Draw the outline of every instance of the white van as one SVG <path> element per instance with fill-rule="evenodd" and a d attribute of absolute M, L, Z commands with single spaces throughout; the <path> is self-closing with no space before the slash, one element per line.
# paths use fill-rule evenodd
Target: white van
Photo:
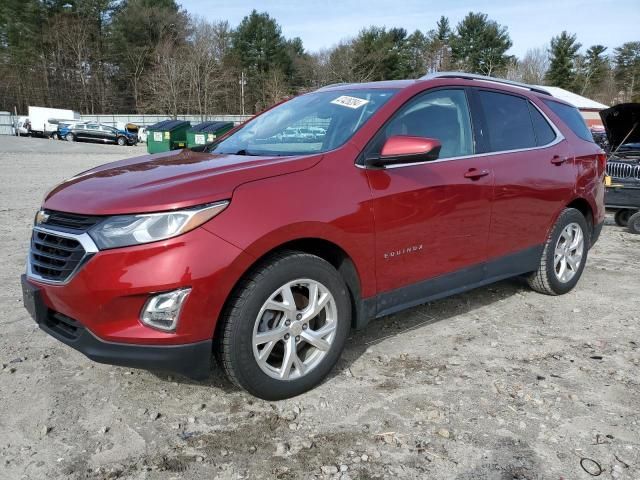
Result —
<path fill-rule="evenodd" d="M 16 121 L 14 125 L 14 129 L 13 133 L 17 136 L 26 136 L 30 134 L 30 124 L 29 117 L 25 116 L 19 116 Z"/>

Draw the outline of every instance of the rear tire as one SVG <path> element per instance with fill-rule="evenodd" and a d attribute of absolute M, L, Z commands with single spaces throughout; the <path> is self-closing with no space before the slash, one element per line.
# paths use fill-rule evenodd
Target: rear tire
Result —
<path fill-rule="evenodd" d="M 581 212 L 572 208 L 567 208 L 560 215 L 556 223 L 552 229 L 545 244 L 538 269 L 528 277 L 528 283 L 533 290 L 549 295 L 559 295 L 567 293 L 574 288 L 581 276 L 587 259 L 590 243 L 590 235 L 587 221 Z"/>
<path fill-rule="evenodd" d="M 633 213 L 633 211 L 629 209 L 619 209 L 621 210 L 617 210 L 614 216 L 614 220 L 617 225 L 622 227 L 626 227 L 628 224 L 628 222 Z"/>
<path fill-rule="evenodd" d="M 631 233 L 638 234 L 640 234 L 640 211 L 635 213 L 629 218 L 627 226 Z"/>
<path fill-rule="evenodd" d="M 317 256 L 295 251 L 284 251 L 271 256 L 250 272 L 231 296 L 216 338 L 216 353 L 230 380 L 253 395 L 266 400 L 278 400 L 296 396 L 318 385 L 333 368 L 341 354 L 351 326 L 351 303 L 345 282 L 333 266 Z"/>

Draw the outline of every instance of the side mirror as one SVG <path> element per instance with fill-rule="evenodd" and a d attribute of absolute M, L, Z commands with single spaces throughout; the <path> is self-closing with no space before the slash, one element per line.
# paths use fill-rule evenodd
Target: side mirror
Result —
<path fill-rule="evenodd" d="M 390 165 L 398 164 L 424 162 L 432 161 L 438 159 L 442 144 L 436 139 L 423 137 L 398 135 L 388 138 L 385 143 L 379 156 L 371 157 L 365 159 L 365 164 L 370 167 L 383 168 Z"/>

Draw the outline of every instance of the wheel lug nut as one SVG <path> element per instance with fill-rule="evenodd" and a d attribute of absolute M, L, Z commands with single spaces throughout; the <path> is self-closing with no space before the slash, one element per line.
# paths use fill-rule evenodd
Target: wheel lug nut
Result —
<path fill-rule="evenodd" d="M 303 317 L 302 316 L 301 314 L 297 314 L 296 317 L 297 320 L 299 320 Z"/>
<path fill-rule="evenodd" d="M 290 333 L 289 335 L 288 333 L 284 335 L 284 339 L 287 340 L 290 338 Z"/>
<path fill-rule="evenodd" d="M 291 321 L 287 319 L 285 322 L 285 325 L 288 326 L 289 326 L 291 322 L 289 322 Z"/>
<path fill-rule="evenodd" d="M 309 327 L 308 326 L 307 324 L 303 324 L 302 327 L 303 330 L 305 330 Z"/>
<path fill-rule="evenodd" d="M 296 336 L 295 339 L 296 341 L 300 341 L 300 336 Z"/>

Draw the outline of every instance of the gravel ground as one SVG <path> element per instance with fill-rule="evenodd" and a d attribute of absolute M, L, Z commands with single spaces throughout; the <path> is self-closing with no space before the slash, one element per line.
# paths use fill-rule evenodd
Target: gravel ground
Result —
<path fill-rule="evenodd" d="M 23 269 L 33 215 L 46 190 L 64 178 L 98 164 L 144 153 L 144 146 L 122 147 L 0 137 L 1 192 L 0 215 L 0 242 L 5 265 L 0 272 L 1 291 L 0 380 L 0 478 L 13 479 L 317 478 L 542 479 L 640 479 L 640 295 L 640 239 L 608 221 L 600 240 L 591 252 L 583 277 L 574 292 L 558 298 L 533 293 L 519 280 L 510 280 L 374 321 L 365 331 L 353 333 L 336 371 L 317 389 L 291 400 L 271 403 L 257 400 L 230 385 L 216 367 L 207 382 L 199 383 L 141 371 L 96 364 L 38 330 L 22 306 L 19 277 Z"/>

